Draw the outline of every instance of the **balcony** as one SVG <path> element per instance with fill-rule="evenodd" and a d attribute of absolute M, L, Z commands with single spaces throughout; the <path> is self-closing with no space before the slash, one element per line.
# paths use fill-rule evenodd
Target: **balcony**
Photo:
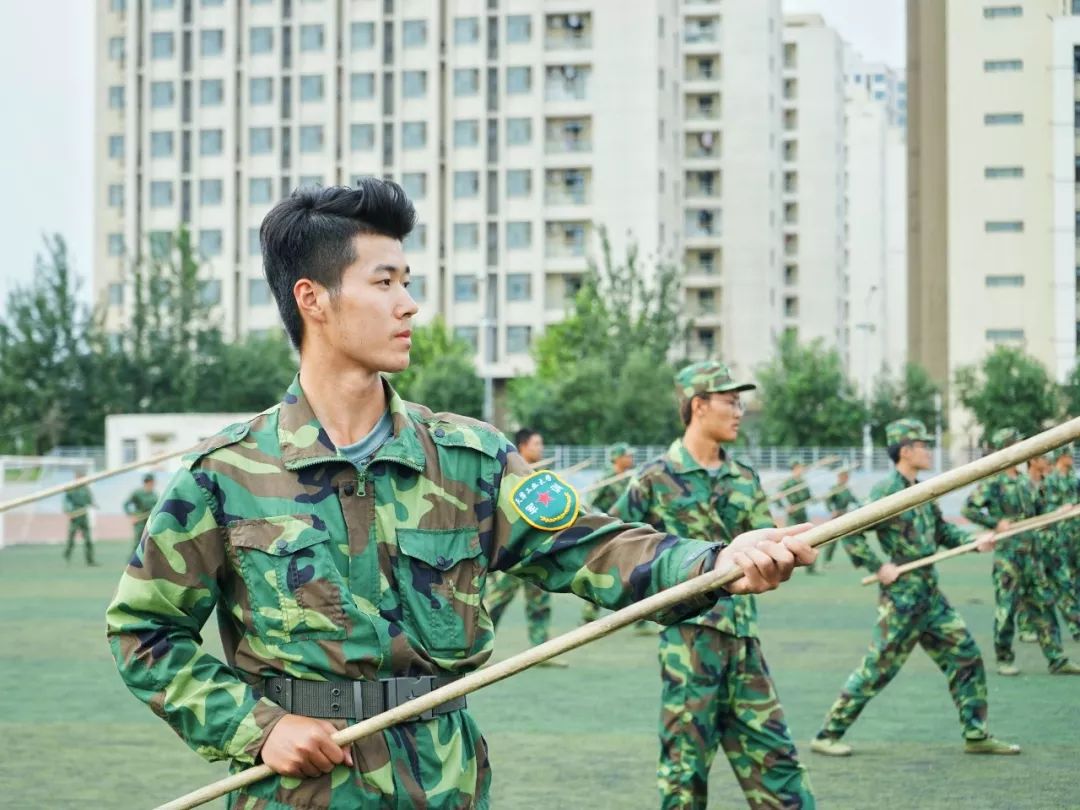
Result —
<path fill-rule="evenodd" d="M 687 199 L 700 198 L 717 198 L 721 196 L 721 175 L 719 171 L 687 171 L 685 175 L 685 194 Z"/>
<path fill-rule="evenodd" d="M 545 151 L 549 154 L 568 154 L 589 152 L 592 148 L 592 130 L 591 119 L 586 117 L 579 118 L 548 118 L 545 123 Z"/>
<path fill-rule="evenodd" d="M 719 93 L 706 93 L 702 94 L 686 94 L 686 120 L 691 121 L 718 121 L 721 113 L 721 98 Z"/>
<path fill-rule="evenodd" d="M 720 273 L 722 261 L 722 252 L 720 248 L 704 250 L 688 250 L 685 255 L 684 263 L 685 273 L 684 283 L 686 287 L 716 287 L 720 282 Z"/>
<path fill-rule="evenodd" d="M 586 100 L 588 96 L 588 86 L 591 73 L 591 68 L 587 66 L 574 65 L 548 66 L 545 75 L 545 99 L 550 102 L 562 102 Z"/>
<path fill-rule="evenodd" d="M 687 83 L 698 82 L 718 81 L 721 77 L 721 58 L 717 55 L 707 56 L 689 56 L 685 59 L 684 78 Z"/>
<path fill-rule="evenodd" d="M 565 50 L 569 49 L 580 50 L 592 47 L 592 19 L 589 13 L 579 14 L 572 13 L 568 14 L 549 14 L 546 18 L 544 46 L 546 50 Z"/>
<path fill-rule="evenodd" d="M 713 208 L 706 209 L 690 209 L 686 211 L 684 233 L 688 240 L 712 239 L 721 237 L 721 210 Z"/>
<path fill-rule="evenodd" d="M 782 187 L 785 194 L 794 194 L 798 193 L 799 188 L 797 172 L 792 171 L 785 171 L 783 175 Z"/>
<path fill-rule="evenodd" d="M 783 150 L 782 154 L 784 162 L 793 163 L 797 161 L 799 152 L 798 147 L 798 141 L 793 139 L 783 141 Z"/>
<path fill-rule="evenodd" d="M 707 16 L 705 17 L 688 17 L 684 20 L 683 41 L 687 46 L 714 44 L 719 42 L 719 18 L 715 16 Z"/>
<path fill-rule="evenodd" d="M 553 259 L 574 259 L 585 258 L 587 239 L 591 229 L 589 223 L 582 221 L 569 221 L 567 222 L 549 222 L 545 224 L 545 257 Z"/>
<path fill-rule="evenodd" d="M 592 175 L 590 169 L 560 169 L 545 171 L 545 203 L 549 205 L 585 205 L 591 202 Z"/>
<path fill-rule="evenodd" d="M 708 130 L 700 132 L 686 133 L 684 154 L 687 159 L 718 159 L 721 155 L 721 134 L 715 130 Z"/>

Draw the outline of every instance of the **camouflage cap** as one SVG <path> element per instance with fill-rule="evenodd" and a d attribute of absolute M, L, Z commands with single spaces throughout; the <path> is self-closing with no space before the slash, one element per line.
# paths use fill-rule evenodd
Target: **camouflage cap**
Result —
<path fill-rule="evenodd" d="M 716 361 L 702 361 L 685 367 L 678 372 L 675 377 L 676 392 L 680 403 L 684 403 L 697 395 L 712 393 L 752 390 L 756 388 L 755 384 L 735 382 L 727 365 Z"/>
<path fill-rule="evenodd" d="M 613 461 L 618 458 L 634 452 L 627 442 L 617 442 L 607 447 L 607 457 L 609 461 Z"/>
<path fill-rule="evenodd" d="M 1067 455 L 1072 455 L 1074 451 L 1073 443 L 1068 443 L 1049 452 L 1048 456 L 1050 460 L 1055 462 L 1060 458 Z"/>
<path fill-rule="evenodd" d="M 992 450 L 999 450 L 1014 444 L 1022 439 L 1020 432 L 1016 428 L 1010 427 L 1006 427 L 998 430 L 993 433 L 988 441 Z"/>
<path fill-rule="evenodd" d="M 906 442 L 920 441 L 925 442 L 933 442 L 934 438 L 930 436 L 924 423 L 920 420 L 908 418 L 902 418 L 889 423 L 886 428 L 886 443 L 890 446 L 896 445 Z"/>

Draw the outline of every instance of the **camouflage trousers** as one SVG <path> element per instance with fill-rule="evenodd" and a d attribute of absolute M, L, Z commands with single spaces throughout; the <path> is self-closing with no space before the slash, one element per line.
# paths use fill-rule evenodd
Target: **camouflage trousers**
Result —
<path fill-rule="evenodd" d="M 1060 629 L 1053 606 L 1053 599 L 1044 569 L 1038 562 L 1039 547 L 1033 543 L 1006 554 L 995 552 L 992 576 L 995 594 L 995 607 L 993 629 L 996 660 L 1001 663 L 1012 663 L 1015 659 L 1013 644 L 1019 610 L 1026 611 L 1043 653 L 1052 668 L 1066 661 L 1061 643 Z"/>
<path fill-rule="evenodd" d="M 708 627 L 682 624 L 664 628 L 660 635 L 659 656 L 662 681 L 658 783 L 662 808 L 702 810 L 707 805 L 708 774 L 718 748 L 722 748 L 751 808 L 795 808 L 807 810 L 816 806 L 806 770 L 800 763 L 757 639 L 733 637 Z"/>
<path fill-rule="evenodd" d="M 533 647 L 548 640 L 551 615 L 551 595 L 531 583 L 524 583 L 519 579 L 510 575 L 500 573 L 486 590 L 485 605 L 490 615 L 494 628 L 498 626 L 501 617 L 520 587 L 524 584 L 525 600 L 525 609 L 529 642 Z"/>
<path fill-rule="evenodd" d="M 829 710 L 817 737 L 838 739 L 849 729 L 871 699 L 883 690 L 898 673 L 916 646 L 920 645 L 947 678 L 948 687 L 957 710 L 965 738 L 979 739 L 987 736 L 987 691 L 985 670 L 979 649 L 963 620 L 940 592 L 935 590 L 915 600 L 895 600 L 889 592 L 882 591 L 879 601 L 877 622 L 870 647 L 862 662 L 849 676 L 838 698 Z"/>
<path fill-rule="evenodd" d="M 137 547 L 141 540 L 143 532 L 147 523 L 147 520 L 142 520 L 133 524 L 133 535 L 134 547 Z"/>
<path fill-rule="evenodd" d="M 63 555 L 65 560 L 70 559 L 75 546 L 76 534 L 81 534 L 83 540 L 86 563 L 94 563 L 94 551 L 89 521 L 86 516 L 73 518 L 69 521 L 66 545 Z"/>
<path fill-rule="evenodd" d="M 597 605 L 591 602 L 585 601 L 582 609 L 581 620 L 583 624 L 596 620 L 600 616 L 601 608 Z M 647 620 L 640 620 L 633 625 L 635 630 L 650 630 L 652 623 Z"/>

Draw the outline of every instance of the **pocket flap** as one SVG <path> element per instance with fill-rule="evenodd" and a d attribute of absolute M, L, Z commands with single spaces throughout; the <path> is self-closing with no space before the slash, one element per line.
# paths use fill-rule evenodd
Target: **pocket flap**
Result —
<path fill-rule="evenodd" d="M 479 556 L 481 549 L 476 526 L 456 529 L 440 530 L 406 529 L 400 528 L 396 530 L 396 537 L 399 548 L 406 555 L 421 560 L 437 570 L 446 571 L 462 561 Z"/>
<path fill-rule="evenodd" d="M 316 516 L 307 514 L 295 514 L 229 522 L 227 529 L 230 544 L 235 547 L 255 549 L 276 556 L 286 556 L 319 543 L 326 542 L 329 538 L 324 522 Z"/>

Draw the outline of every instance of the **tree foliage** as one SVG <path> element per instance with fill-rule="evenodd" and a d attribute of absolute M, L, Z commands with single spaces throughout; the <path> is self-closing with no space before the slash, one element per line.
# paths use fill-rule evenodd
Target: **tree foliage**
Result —
<path fill-rule="evenodd" d="M 872 395 L 870 414 L 873 442 L 881 447 L 886 443 L 885 429 L 890 422 L 902 418 L 918 418 L 932 431 L 938 418 L 934 397 L 942 391 L 923 366 L 915 363 L 910 363 L 905 366 L 902 376 L 894 378 L 884 375 L 877 380 Z M 943 430 L 945 427 L 945 409 L 943 404 L 941 416 Z"/>
<path fill-rule="evenodd" d="M 424 405 L 437 412 L 448 411 L 480 419 L 483 409 L 483 382 L 477 374 L 472 357 L 472 348 L 466 341 L 453 335 L 441 318 L 437 318 L 430 324 L 413 328 L 409 368 L 392 376 L 391 381 L 397 392 L 404 398 Z"/>
<path fill-rule="evenodd" d="M 983 432 L 984 440 L 997 430 L 1004 427 L 1014 427 L 1025 435 L 1030 435 L 1042 429 L 1060 414 L 1059 390 L 1043 365 L 1017 348 L 999 346 L 979 364 L 958 368 L 954 378 L 955 389 L 960 403 L 971 412 Z"/>

